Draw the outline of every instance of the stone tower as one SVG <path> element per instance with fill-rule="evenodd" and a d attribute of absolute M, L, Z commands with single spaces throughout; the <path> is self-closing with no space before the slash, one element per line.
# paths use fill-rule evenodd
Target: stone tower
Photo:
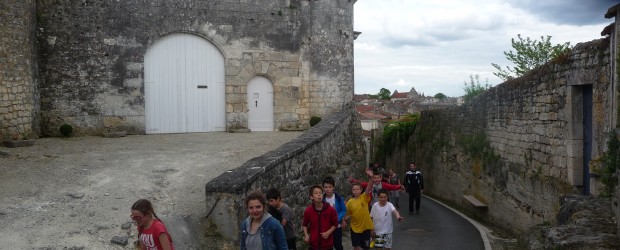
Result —
<path fill-rule="evenodd" d="M 39 107 L 38 87 L 36 44 L 35 30 L 36 26 L 34 0 L 9 0 L 0 2 L 0 23 L 4 24 L 0 26 L 0 118 L 0 140 L 16 140 L 36 136 L 39 129 L 38 111 Z"/>

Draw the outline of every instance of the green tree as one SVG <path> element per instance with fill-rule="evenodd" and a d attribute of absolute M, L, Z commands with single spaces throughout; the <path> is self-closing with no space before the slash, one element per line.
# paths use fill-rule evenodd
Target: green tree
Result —
<path fill-rule="evenodd" d="M 470 80 L 469 83 L 466 81 L 464 81 L 465 86 L 464 89 L 465 93 L 464 97 L 464 101 L 467 102 L 471 101 L 474 97 L 482 93 L 487 90 L 491 87 L 487 78 L 484 85 L 480 84 L 479 78 L 478 74 L 474 75 L 470 74 L 469 76 Z"/>
<path fill-rule="evenodd" d="M 383 88 L 382 87 L 377 95 L 379 99 L 384 100 L 390 100 L 391 92 L 390 90 Z"/>
<path fill-rule="evenodd" d="M 447 96 L 445 94 L 441 93 L 436 93 L 438 94 L 434 95 L 434 98 L 441 100 L 443 100 L 447 98 Z"/>
<path fill-rule="evenodd" d="M 504 54 L 508 60 L 512 62 L 515 66 L 511 68 L 505 65 L 505 69 L 498 65 L 492 62 L 492 66 L 498 70 L 493 74 L 505 81 L 521 76 L 526 72 L 544 64 L 556 57 L 569 51 L 570 51 L 571 47 L 569 42 L 554 45 L 550 42 L 551 36 L 541 37 L 540 41 L 536 40 L 532 40 L 528 37 L 523 39 L 519 33 L 517 39 L 513 38 L 511 39 L 512 47 L 515 51 L 504 51 Z"/>

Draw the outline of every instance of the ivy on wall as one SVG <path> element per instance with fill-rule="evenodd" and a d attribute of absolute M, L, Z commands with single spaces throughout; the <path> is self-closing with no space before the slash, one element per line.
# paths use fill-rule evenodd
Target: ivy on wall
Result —
<path fill-rule="evenodd" d="M 616 83 L 620 84 L 619 80 L 617 79 L 620 79 L 620 43 L 618 43 L 616 50 L 617 52 L 618 50 L 616 57 Z M 617 102 L 616 105 L 617 105 L 616 110 L 617 114 L 616 115 L 616 124 L 620 124 L 620 102 Z M 616 97 L 620 97 L 620 90 L 617 85 L 616 87 L 617 93 L 616 92 Z M 613 82 L 612 80 L 612 84 L 614 84 Z"/>
<path fill-rule="evenodd" d="M 477 133 L 475 134 L 459 134 L 457 137 L 457 143 L 470 158 L 474 159 L 478 159 L 482 160 L 484 166 L 496 162 L 500 159 L 500 156 L 496 154 L 490 145 L 490 143 L 485 133 Z"/>
<path fill-rule="evenodd" d="M 383 152 L 387 155 L 392 154 L 397 147 L 406 144 L 411 136 L 412 136 L 417 125 L 419 120 L 419 115 L 415 114 L 416 115 L 409 115 L 399 120 L 390 122 L 384 127 L 383 134 L 383 150 L 378 150 Z"/>
<path fill-rule="evenodd" d="M 607 151 L 603 155 L 603 160 L 604 166 L 600 173 L 601 177 L 601 181 L 605 186 L 602 196 L 608 197 L 612 195 L 616 186 L 618 183 L 618 178 L 616 174 L 617 170 L 620 166 L 620 142 L 617 137 L 617 134 L 613 131 L 609 133 L 609 137 L 607 143 Z"/>

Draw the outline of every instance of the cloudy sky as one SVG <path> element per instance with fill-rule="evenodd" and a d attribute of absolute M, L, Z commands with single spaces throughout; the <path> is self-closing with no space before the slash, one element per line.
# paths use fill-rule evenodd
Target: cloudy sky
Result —
<path fill-rule="evenodd" d="M 463 96 L 464 81 L 469 79 L 470 74 L 478 74 L 483 84 L 486 78 L 491 85 L 498 85 L 502 81 L 492 74 L 495 70 L 490 64 L 511 65 L 502 52 L 512 50 L 510 39 L 520 34 L 524 37 L 540 40 L 540 36 L 551 35 L 553 44 L 569 42 L 573 45 L 601 38 L 600 33 L 613 19 L 603 18 L 608 8 L 620 2 L 620 0 L 362 0 L 358 0 L 355 5 L 354 29 L 363 33 L 355 41 L 355 94 L 377 94 L 382 87 L 391 91 L 408 92 L 413 86 L 420 93 L 431 96 L 441 92 L 449 96 Z"/>

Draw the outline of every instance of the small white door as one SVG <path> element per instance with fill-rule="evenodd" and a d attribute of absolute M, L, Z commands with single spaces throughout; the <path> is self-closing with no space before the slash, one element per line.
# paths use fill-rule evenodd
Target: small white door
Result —
<path fill-rule="evenodd" d="M 274 131 L 274 109 L 273 86 L 270 80 L 264 77 L 256 76 L 251 79 L 248 83 L 247 91 L 248 105 L 248 128 L 252 131 Z"/>
<path fill-rule="evenodd" d="M 222 54 L 213 44 L 198 36 L 190 34 L 179 33 L 167 36 L 155 42 L 146 52 L 144 62 L 145 86 L 145 125 L 147 134 L 225 131 L 225 93 L 224 70 L 224 58 Z"/>

